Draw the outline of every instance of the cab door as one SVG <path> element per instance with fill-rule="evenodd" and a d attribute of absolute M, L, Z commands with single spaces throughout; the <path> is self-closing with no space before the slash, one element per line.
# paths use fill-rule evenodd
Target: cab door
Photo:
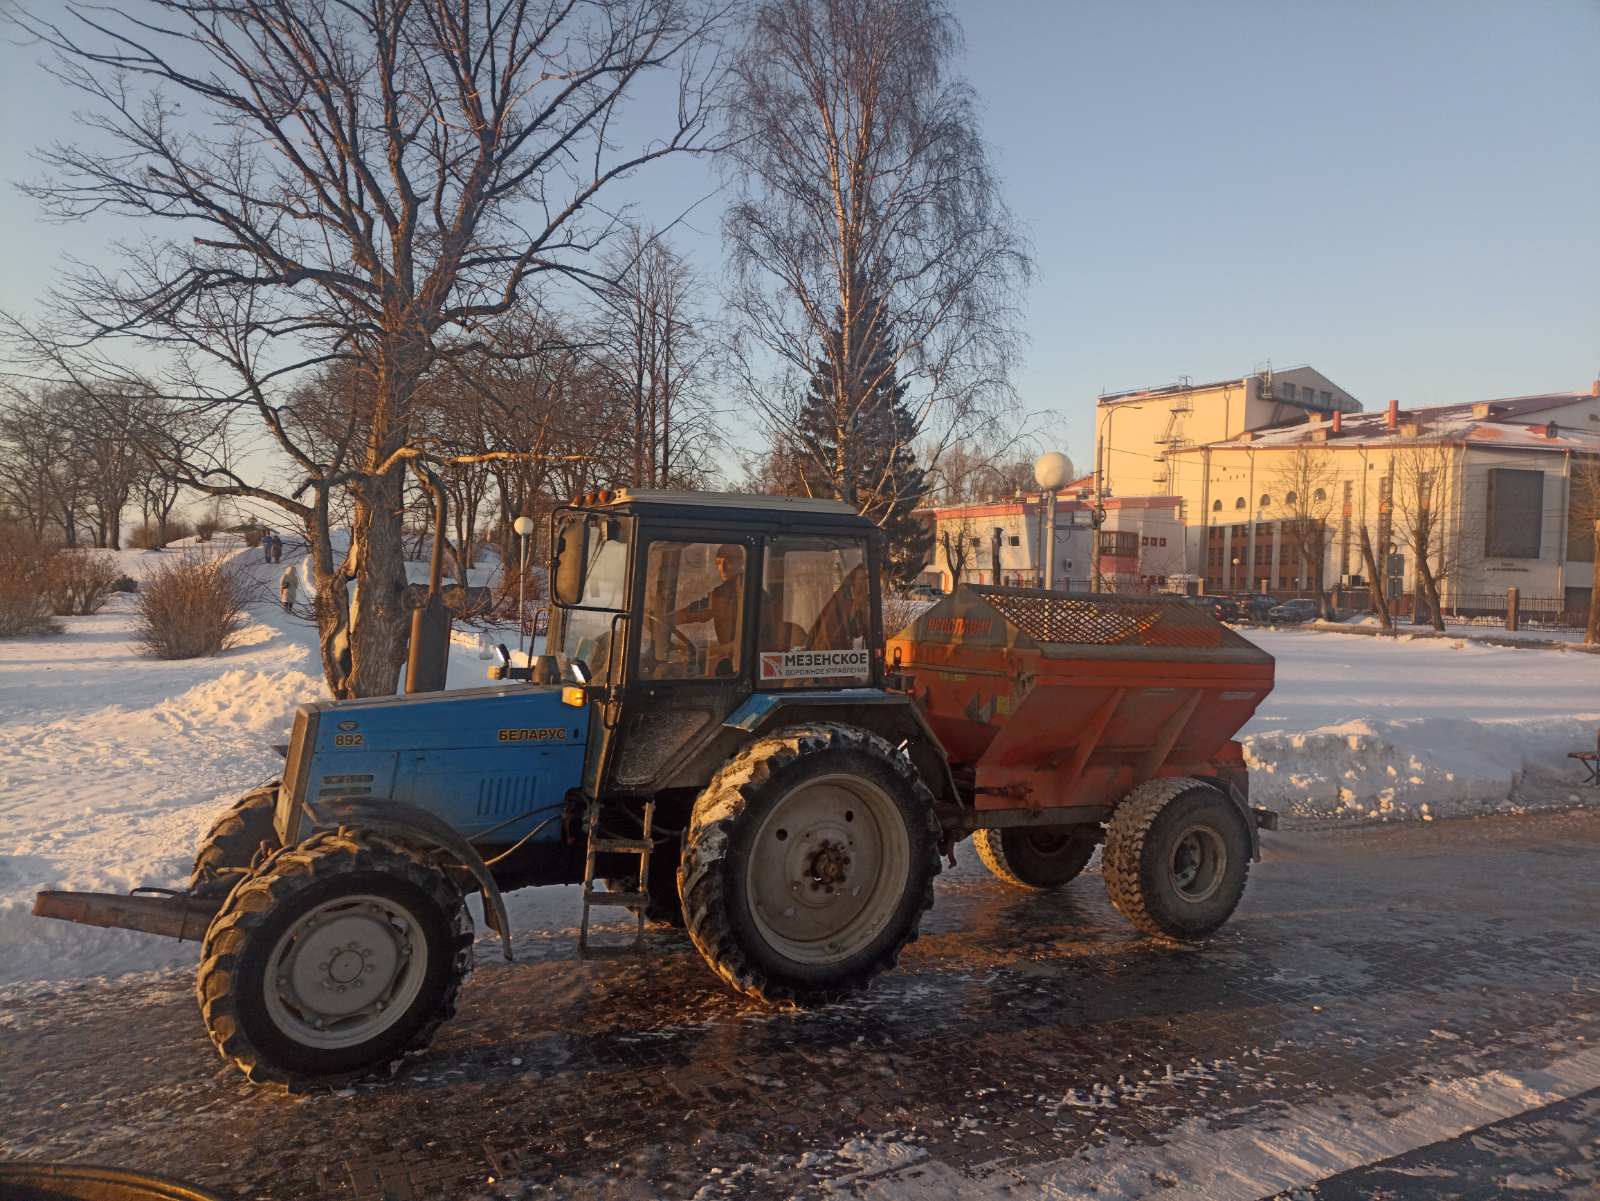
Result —
<path fill-rule="evenodd" d="M 659 527 L 643 532 L 635 578 L 639 583 L 629 627 L 627 681 L 623 684 L 614 747 L 607 761 L 606 793 L 647 794 L 667 786 L 677 766 L 717 734 L 724 720 L 751 694 L 760 539 L 752 534 L 711 538 L 690 528 Z"/>

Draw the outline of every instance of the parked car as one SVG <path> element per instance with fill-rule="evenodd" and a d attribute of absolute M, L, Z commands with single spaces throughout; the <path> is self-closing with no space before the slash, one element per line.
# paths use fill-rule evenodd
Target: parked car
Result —
<path fill-rule="evenodd" d="M 1271 608 L 1267 615 L 1268 620 L 1275 624 L 1297 624 L 1316 618 L 1319 613 L 1319 603 L 1313 598 L 1293 598 Z"/>
<path fill-rule="evenodd" d="M 1269 595 L 1253 593 L 1245 593 L 1233 598 L 1239 620 L 1265 621 L 1277 602 Z"/>

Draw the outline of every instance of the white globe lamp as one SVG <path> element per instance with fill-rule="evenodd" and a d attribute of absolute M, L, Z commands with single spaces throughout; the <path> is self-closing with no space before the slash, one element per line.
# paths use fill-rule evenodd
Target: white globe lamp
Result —
<path fill-rule="evenodd" d="M 1060 452 L 1047 452 L 1039 457 L 1034 464 L 1035 479 L 1044 494 L 1043 528 L 1041 532 L 1042 549 L 1040 582 L 1044 589 L 1053 589 L 1055 581 L 1055 507 L 1056 493 L 1072 479 L 1072 465 L 1067 456 Z"/>
<path fill-rule="evenodd" d="M 527 574 L 528 536 L 534 532 L 535 521 L 527 515 L 519 515 L 513 522 L 513 529 L 520 539 L 519 606 L 519 626 L 518 651 L 522 651 L 524 632 L 528 626 L 526 612 L 525 593 Z"/>
<path fill-rule="evenodd" d="M 1040 488 L 1048 492 L 1057 491 L 1071 481 L 1072 467 L 1069 457 L 1060 452 L 1049 452 L 1039 456 L 1034 465 L 1034 474 L 1036 482 Z"/>

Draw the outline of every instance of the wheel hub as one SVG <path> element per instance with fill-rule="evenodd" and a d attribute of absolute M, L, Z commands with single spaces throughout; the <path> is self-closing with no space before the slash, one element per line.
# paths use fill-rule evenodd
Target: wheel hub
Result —
<path fill-rule="evenodd" d="M 1226 845 L 1215 830 L 1204 826 L 1194 826 L 1184 831 L 1174 845 L 1171 867 L 1173 885 L 1182 899 L 1194 903 L 1204 901 L 1214 894 L 1222 884 L 1228 861 Z"/>
<path fill-rule="evenodd" d="M 813 779 L 779 800 L 755 834 L 745 880 L 754 922 L 775 949 L 800 962 L 825 963 L 845 958 L 876 936 L 886 923 L 902 891 L 911 858 L 908 838 L 893 801 L 874 785 L 849 775 Z"/>
<path fill-rule="evenodd" d="M 332 1047 L 347 1045 L 373 1037 L 398 1017 L 420 989 L 427 958 L 425 937 L 410 914 L 388 898 L 362 897 L 330 902 L 307 913 L 284 934 L 270 957 L 266 1004 L 278 1023 L 302 1041 Z"/>

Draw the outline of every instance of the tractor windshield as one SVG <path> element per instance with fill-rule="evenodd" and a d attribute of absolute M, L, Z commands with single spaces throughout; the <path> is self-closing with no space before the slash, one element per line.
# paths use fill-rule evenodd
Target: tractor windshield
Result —
<path fill-rule="evenodd" d="M 548 652 L 584 662 L 592 675 L 603 673 L 607 666 L 613 615 L 626 609 L 630 520 L 590 513 L 567 513 L 559 519 L 555 537 L 556 558 L 553 574 L 553 598 L 556 604 L 551 621 Z"/>

